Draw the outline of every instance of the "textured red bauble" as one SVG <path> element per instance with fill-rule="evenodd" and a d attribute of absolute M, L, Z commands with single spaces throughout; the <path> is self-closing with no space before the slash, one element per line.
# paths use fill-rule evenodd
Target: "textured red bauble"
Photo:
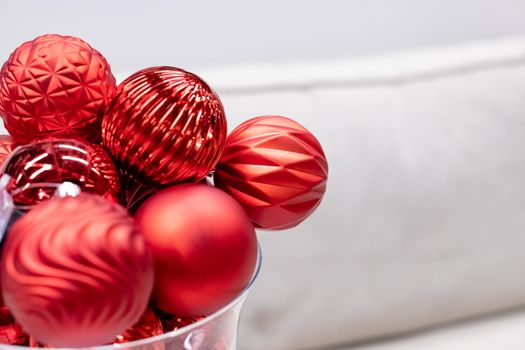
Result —
<path fill-rule="evenodd" d="M 201 184 L 182 184 L 160 191 L 145 202 L 137 211 L 136 219 L 143 234 L 152 251 L 155 262 L 155 285 L 153 293 L 154 302 L 158 308 L 179 316 L 191 316 L 208 315 L 219 309 L 239 295 L 249 282 L 254 272 L 257 256 L 257 241 L 254 228 L 243 209 L 235 200 L 225 193 L 210 186 Z"/>
<path fill-rule="evenodd" d="M 129 176 L 148 184 L 169 184 L 186 181 L 195 182 L 206 176 L 215 165 L 221 154 L 226 136 L 226 119 L 222 104 L 215 92 L 202 80 L 194 74 L 172 67 L 152 67 L 135 73 L 119 85 L 115 96 L 103 119 L 102 130 L 103 142 L 113 156 L 118 166 Z"/>
<path fill-rule="evenodd" d="M 233 130 L 227 139 L 225 149 L 214 174 L 215 186 L 229 193 L 243 206 L 256 227 L 276 230 L 294 227 L 307 218 L 318 206 L 325 192 L 328 172 L 328 165 L 320 143 L 310 132 L 298 123 L 288 118 L 276 116 L 265 116 L 251 119 L 243 123 Z"/>
<path fill-rule="evenodd" d="M 30 206 L 52 197 L 58 185 L 67 181 L 77 184 L 83 192 L 88 192 L 101 195 L 111 201 L 117 202 L 119 198 L 120 185 L 118 172 L 109 155 L 102 146 L 91 144 L 81 140 L 65 139 L 47 140 L 27 145 L 17 147 L 3 166 L 4 172 L 11 176 L 12 180 L 8 187 L 8 191 L 12 194 L 15 204 L 23 206 Z"/>
<path fill-rule="evenodd" d="M 124 191 L 124 196 L 126 207 L 131 214 L 135 213 L 142 203 L 154 194 L 163 188 L 150 185 L 149 186 L 142 183 L 134 180 L 130 178 L 125 178 L 123 183 Z"/>
<path fill-rule="evenodd" d="M 0 344 L 19 345 L 29 345 L 29 337 L 22 329 L 21 325 L 15 321 L 9 310 L 6 306 L 0 306 Z"/>
<path fill-rule="evenodd" d="M 2 166 L 6 159 L 11 153 L 14 147 L 12 138 L 8 135 L 0 135 L 0 166 Z"/>
<path fill-rule="evenodd" d="M 124 208 L 97 195 L 83 194 L 77 197 L 55 198 L 40 204 L 16 222 L 10 229 L 3 251 L 1 270 L 1 284 L 5 303 L 21 326 L 39 342 L 57 347 L 82 347 L 108 343 L 139 320 L 148 304 L 153 284 L 153 263 L 151 255 L 142 235 Z"/>
<path fill-rule="evenodd" d="M 144 313 L 139 320 L 131 327 L 121 334 L 119 334 L 113 342 L 115 344 L 124 343 L 128 342 L 142 339 L 158 335 L 163 334 L 163 328 L 160 320 L 153 310 L 153 309 L 148 307 Z"/>
<path fill-rule="evenodd" d="M 164 332 L 170 332 L 182 328 L 199 321 L 205 318 L 207 316 L 179 316 L 157 309 L 157 313 L 161 323 Z"/>
<path fill-rule="evenodd" d="M 76 37 L 48 34 L 24 43 L 15 50 L 4 64 L 0 72 L 0 114 L 9 133 L 18 143 L 28 143 L 36 138 L 44 136 L 78 136 L 91 141 L 100 140 L 100 124 L 103 113 L 115 90 L 116 83 L 106 59 L 87 43 Z"/>

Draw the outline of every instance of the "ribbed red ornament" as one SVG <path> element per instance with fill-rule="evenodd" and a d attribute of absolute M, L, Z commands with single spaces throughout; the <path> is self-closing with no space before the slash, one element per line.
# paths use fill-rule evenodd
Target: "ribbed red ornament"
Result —
<path fill-rule="evenodd" d="M 6 159 L 11 153 L 14 147 L 12 138 L 8 135 L 0 135 L 0 167 L 4 163 Z"/>
<path fill-rule="evenodd" d="M 19 143 L 28 143 L 36 138 L 48 136 L 77 136 L 92 141 L 100 140 L 100 126 L 102 115 L 114 92 L 116 83 L 106 59 L 96 50 L 79 38 L 54 34 L 48 34 L 24 43 L 13 52 L 0 71 L 0 114 L 10 135 Z"/>
<path fill-rule="evenodd" d="M 5 303 L 21 326 L 40 343 L 57 347 L 83 347 L 108 343 L 138 321 L 147 307 L 153 284 L 153 263 L 151 255 L 142 235 L 137 228 L 133 219 L 123 207 L 92 194 L 82 194 L 77 197 L 55 198 L 36 206 L 11 227 L 4 246 L 0 269 L 1 283 Z"/>
<path fill-rule="evenodd" d="M 103 119 L 102 130 L 103 142 L 114 158 L 118 166 L 129 176 L 148 184 L 168 184 L 186 181 L 197 181 L 206 176 L 215 165 L 221 155 L 226 135 L 226 119 L 222 104 L 215 92 L 202 80 L 194 74 L 172 67 L 151 67 L 135 73 L 118 86 L 116 95 Z"/>
<path fill-rule="evenodd" d="M 15 204 L 25 206 L 30 206 L 52 197 L 58 185 L 67 181 L 77 184 L 83 192 L 95 193 L 103 196 L 110 201 L 118 202 L 120 194 L 120 184 L 118 171 L 113 163 L 111 158 L 103 147 L 80 140 L 66 139 L 58 139 L 56 140 L 46 140 L 31 144 L 17 147 L 3 166 L 4 172 L 11 176 L 12 180 L 8 187 L 8 191 L 12 194 Z"/>
<path fill-rule="evenodd" d="M 276 116 L 265 116 L 251 119 L 241 124 L 228 136 L 224 152 L 216 168 L 214 176 L 215 186 L 229 193 L 243 206 L 256 227 L 276 230 L 294 227 L 307 218 L 318 206 L 325 192 L 328 172 L 328 166 L 322 147 L 314 136 L 300 124 L 288 118 Z"/>

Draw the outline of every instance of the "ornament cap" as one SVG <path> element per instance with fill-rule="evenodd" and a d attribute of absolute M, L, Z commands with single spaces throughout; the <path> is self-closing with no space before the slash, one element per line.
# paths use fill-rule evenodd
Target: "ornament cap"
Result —
<path fill-rule="evenodd" d="M 68 196 L 70 197 L 74 197 L 78 196 L 81 192 L 81 190 L 79 186 L 71 182 L 66 181 L 58 186 L 57 190 L 55 192 L 55 196 L 60 198 Z"/>

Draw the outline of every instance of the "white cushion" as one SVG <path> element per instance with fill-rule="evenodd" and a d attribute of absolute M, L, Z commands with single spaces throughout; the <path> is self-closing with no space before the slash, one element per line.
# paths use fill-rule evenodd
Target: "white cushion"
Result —
<path fill-rule="evenodd" d="M 318 211 L 299 228 L 286 232 L 259 232 L 264 254 L 263 270 L 247 303 L 242 322 L 240 349 L 275 349 L 318 348 L 414 330 L 441 323 L 525 304 L 525 88 L 525 38 L 507 40 L 378 57 L 329 62 L 225 68 L 220 70 L 197 72 L 216 88 L 223 100 L 231 129 L 242 121 L 257 115 L 278 114 L 293 117 L 312 131 L 323 145 L 330 165 L 328 192 Z"/>
<path fill-rule="evenodd" d="M 416 335 L 411 335 L 397 339 L 386 339 L 375 344 L 344 348 L 348 350 L 460 350 L 493 350 L 497 349 L 512 350 L 523 350 L 525 346 L 525 312 L 522 312 L 479 320 L 472 322 L 456 324 L 442 328 L 430 330 Z"/>

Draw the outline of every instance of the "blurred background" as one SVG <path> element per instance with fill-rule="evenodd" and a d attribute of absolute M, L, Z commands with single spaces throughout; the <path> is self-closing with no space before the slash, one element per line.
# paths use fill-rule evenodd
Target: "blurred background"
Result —
<path fill-rule="evenodd" d="M 0 57 L 7 58 L 8 54 L 23 41 L 29 40 L 41 34 L 54 32 L 75 35 L 85 39 L 105 55 L 116 72 L 132 72 L 147 66 L 167 64 L 192 69 L 203 67 L 243 64 L 250 62 L 282 62 L 305 61 L 381 53 L 403 49 L 447 44 L 521 34 L 525 31 L 523 16 L 525 2 L 517 0 L 442 0 L 369 0 L 283 1 L 273 0 L 248 2 L 235 0 L 192 2 L 188 1 L 105 1 L 101 0 L 85 1 L 52 0 L 44 2 L 24 0 L 3 0 L 0 13 Z"/>
<path fill-rule="evenodd" d="M 259 232 L 264 256 L 263 270 L 246 305 L 241 322 L 240 350 L 345 349 L 392 350 L 525 349 L 525 234 L 525 36 L 525 0 L 442 0 L 204 1 L 1 0 L 0 5 L 0 62 L 21 43 L 48 32 L 81 36 L 106 56 L 119 81 L 140 68 L 166 64 L 197 72 L 215 88 L 225 104 L 230 128 L 251 117 L 268 113 L 291 116 L 311 130 L 324 146 L 330 166 L 329 190 L 318 211 L 300 227 L 286 232 Z"/>

